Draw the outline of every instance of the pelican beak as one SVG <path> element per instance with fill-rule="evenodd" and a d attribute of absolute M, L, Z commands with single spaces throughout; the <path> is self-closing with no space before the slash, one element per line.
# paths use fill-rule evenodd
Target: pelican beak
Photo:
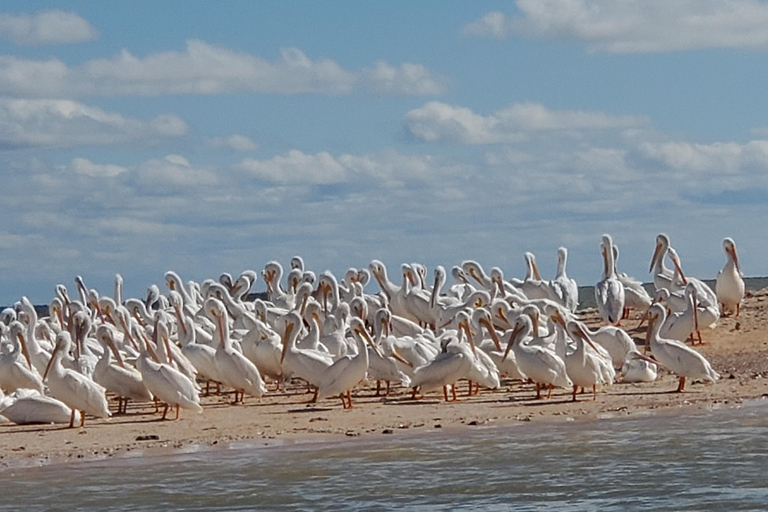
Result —
<path fill-rule="evenodd" d="M 396 360 L 410 367 L 413 367 L 413 364 L 408 361 L 398 354 L 395 348 L 393 346 L 392 353 L 392 357 Z"/>
<path fill-rule="evenodd" d="M 63 344 L 59 344 L 57 343 L 56 347 L 55 347 L 50 359 L 43 374 L 42 380 L 44 383 L 46 379 L 58 353 L 62 350 Z"/>
<path fill-rule="evenodd" d="M 32 365 L 31 360 L 26 342 L 24 337 L 21 332 L 17 333 L 17 334 L 23 354 L 28 365 L 29 369 L 32 369 Z"/>
<path fill-rule="evenodd" d="M 436 304 L 438 290 L 439 278 L 437 274 L 436 273 L 434 280 L 432 291 L 432 292 L 430 296 L 430 309 L 434 309 Z"/>
<path fill-rule="evenodd" d="M 682 281 L 683 284 L 687 284 L 687 280 L 681 267 L 679 259 L 680 258 L 675 255 L 671 258 L 674 265 L 681 277 Z"/>
<path fill-rule="evenodd" d="M 542 279 L 535 260 L 532 260 L 532 268 L 534 276 L 537 280 L 541 281 Z"/>
<path fill-rule="evenodd" d="M 523 328 L 518 324 L 516 324 L 508 342 L 506 349 L 503 356 L 502 361 L 503 362 L 505 361 L 517 337 Z"/>
<path fill-rule="evenodd" d="M 285 331 L 283 337 L 283 348 L 281 356 L 281 365 L 283 364 L 284 360 L 288 347 L 288 341 L 293 330 L 294 324 L 286 321 L 285 327 Z"/>
<path fill-rule="evenodd" d="M 501 344 L 495 329 L 491 323 L 485 318 L 481 318 L 479 321 L 487 330 L 497 349 L 497 350 L 501 351 Z"/>
<path fill-rule="evenodd" d="M 468 341 L 471 347 L 472 351 L 475 356 L 477 355 L 476 348 L 474 342 L 474 337 L 471 331 L 471 329 L 467 321 L 463 321 L 460 327 L 463 327 L 466 333 Z"/>
<path fill-rule="evenodd" d="M 366 330 L 358 328 L 356 331 L 371 347 L 378 357 L 383 358 L 381 353 L 376 345 Z"/>
<path fill-rule="evenodd" d="M 469 270 L 469 274 L 479 283 L 482 284 L 482 282 L 478 275 L 477 274 L 475 269 L 474 268 L 470 268 Z"/>
<path fill-rule="evenodd" d="M 652 272 L 654 266 L 658 258 L 660 257 L 662 248 L 662 244 L 658 243 L 657 244 L 655 250 L 653 254 L 649 269 L 649 272 Z"/>
<path fill-rule="evenodd" d="M 742 273 L 739 260 L 735 246 L 730 248 L 730 251 L 733 257 L 734 263 L 737 271 L 739 275 L 742 275 Z"/>

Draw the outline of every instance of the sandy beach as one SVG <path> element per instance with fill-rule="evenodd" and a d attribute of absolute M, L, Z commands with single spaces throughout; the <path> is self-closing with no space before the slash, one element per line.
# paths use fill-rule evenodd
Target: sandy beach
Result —
<path fill-rule="evenodd" d="M 161 420 L 151 403 L 130 403 L 127 414 L 114 416 L 108 420 L 87 419 L 86 428 L 69 428 L 59 425 L 39 425 L 19 426 L 8 422 L 0 423 L 0 467 L 36 465 L 82 459 L 96 459 L 158 453 L 201 446 L 215 446 L 238 441 L 272 444 L 286 442 L 312 442 L 350 437 L 398 435 L 404 431 L 467 428 L 482 425 L 502 426 L 518 421 L 573 421 L 738 406 L 743 400 L 768 397 L 768 289 L 748 293 L 738 317 L 721 317 L 716 328 L 702 331 L 705 344 L 695 346 L 722 376 L 716 384 L 689 383 L 683 393 L 675 393 L 678 378 L 664 371 L 656 382 L 647 384 L 616 383 L 601 390 L 595 402 L 589 394 L 580 395 L 575 403 L 571 401 L 570 390 L 557 389 L 551 399 L 536 400 L 534 385 L 504 380 L 498 390 L 483 390 L 476 396 L 468 397 L 466 383 L 459 382 L 459 401 L 446 403 L 441 394 L 432 393 L 419 400 L 411 399 L 409 389 L 393 388 L 388 396 L 375 396 L 375 386 L 368 383 L 359 386 L 354 394 L 355 408 L 344 411 L 338 399 L 307 403 L 311 396 L 300 382 L 260 398 L 246 397 L 244 405 L 232 405 L 232 393 L 202 397 L 204 413 L 199 415 L 183 410 L 179 421 Z M 633 329 L 639 321 L 637 314 L 623 323 L 638 344 L 644 341 L 645 329 Z M 598 325 L 595 310 L 582 312 L 590 325 Z M 117 400 L 110 396 L 110 408 L 116 410 Z"/>

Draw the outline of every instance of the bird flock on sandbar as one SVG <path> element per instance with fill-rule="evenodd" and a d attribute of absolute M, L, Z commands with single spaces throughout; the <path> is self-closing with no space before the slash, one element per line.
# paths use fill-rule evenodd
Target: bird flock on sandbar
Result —
<path fill-rule="evenodd" d="M 284 281 L 282 264 L 270 260 L 261 271 L 266 293 L 250 293 L 260 274 L 247 269 L 236 278 L 224 273 L 216 280 L 185 283 L 175 271 L 166 271 L 163 287 L 150 285 L 146 298 L 123 298 L 123 277 L 116 275 L 114 293 L 103 296 L 76 277 L 78 298 L 71 297 L 65 285 L 57 285 L 46 316 L 40 317 L 27 297 L 0 312 L 0 415 L 15 423 L 64 423 L 84 425 L 86 417 L 108 418 L 113 414 L 127 414 L 127 401 L 145 402 L 164 418 L 183 409 L 203 413 L 200 395 L 234 389 L 234 404 L 275 391 L 291 382 L 305 382 L 312 401 L 340 398 L 343 408 L 353 407 L 353 392 L 363 381 L 376 382 L 376 394 L 389 394 L 392 383 L 408 390 L 406 399 L 418 400 L 428 393 L 441 393 L 446 401 L 457 400 L 457 382 L 466 380 L 469 395 L 500 387 L 502 378 L 521 386 L 535 385 L 537 400 L 557 386 L 571 390 L 575 401 L 578 389 L 597 391 L 619 379 L 625 382 L 652 382 L 660 367 L 680 377 L 677 391 L 683 391 L 687 379 L 713 382 L 719 377 L 705 358 L 688 344 L 702 343 L 701 327 L 713 327 L 722 314 L 739 315 L 745 286 L 735 245 L 729 237 L 722 241 L 727 263 L 717 276 L 715 292 L 700 280 L 684 275 L 680 259 L 666 235 L 659 234 L 650 266 L 655 295 L 650 296 L 638 280 L 617 271 L 618 249 L 608 234 L 602 237 L 603 274 L 594 291 L 602 328 L 590 329 L 580 318 L 577 283 L 566 275 L 567 249 L 559 248 L 556 278 L 543 280 L 533 254 L 525 253 L 527 270 L 524 279 L 506 279 L 498 266 L 487 272 L 474 260 L 452 267 L 450 286 L 443 266 L 434 267 L 432 280 L 423 264 L 402 264 L 395 283 L 382 262 L 374 259 L 366 269 L 350 268 L 340 281 L 329 270 L 318 275 L 305 268 L 302 257 L 294 257 Z M 649 325 L 643 350 L 621 326 L 633 309 Z M 110 411 L 108 395 L 118 404 Z"/>

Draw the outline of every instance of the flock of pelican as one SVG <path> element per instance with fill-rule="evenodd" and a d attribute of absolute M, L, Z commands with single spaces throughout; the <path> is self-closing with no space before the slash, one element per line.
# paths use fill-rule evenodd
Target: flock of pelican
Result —
<path fill-rule="evenodd" d="M 228 274 L 201 282 L 184 282 L 173 270 L 165 273 L 165 294 L 154 284 L 148 289 L 147 299 L 123 298 L 123 279 L 117 274 L 113 294 L 103 296 L 76 277 L 78 298 L 72 298 L 64 285 L 58 285 L 47 316 L 40 318 L 27 297 L 0 313 L 0 415 L 15 423 L 84 423 L 87 417 L 107 418 L 113 414 L 126 414 L 128 401 L 153 402 L 164 420 L 170 410 L 203 412 L 199 397 L 213 387 L 234 389 L 234 403 L 269 393 L 268 382 L 277 390 L 292 378 L 304 381 L 314 401 L 337 397 L 344 408 L 353 407 L 353 389 L 366 379 L 376 382 L 377 395 L 394 383 L 411 389 L 413 399 L 433 391 L 442 392 L 446 401 L 457 398 L 457 381 L 468 381 L 468 394 L 500 387 L 501 378 L 535 384 L 537 398 L 557 387 L 572 389 L 574 402 L 579 389 L 591 389 L 594 400 L 600 387 L 612 384 L 618 376 L 626 382 L 654 381 L 660 366 L 680 377 L 678 391 L 683 391 L 686 379 L 715 381 L 718 377 L 708 361 L 685 341 L 701 341 L 700 325 L 713 326 L 721 314 L 739 314 L 745 288 L 734 242 L 727 237 L 723 243 L 727 261 L 717 278 L 715 292 L 701 281 L 686 275 L 667 235 L 659 234 L 650 267 L 656 296 L 651 297 L 638 280 L 617 271 L 618 250 L 609 235 L 602 236 L 603 274 L 594 291 L 603 327 L 591 330 L 578 315 L 578 286 L 566 275 L 567 249 L 559 248 L 556 278 L 543 280 L 533 254 L 525 252 L 526 278 L 506 280 L 497 266 L 488 273 L 474 260 L 452 267 L 453 284 L 448 285 L 445 268 L 436 266 L 431 283 L 423 264 L 401 264 L 398 282 L 391 280 L 383 262 L 374 259 L 366 269 L 349 269 L 340 281 L 329 270 L 317 276 L 295 256 L 283 281 L 283 266 L 271 260 L 261 272 L 267 291 L 254 300 L 250 293 L 259 275 L 249 270 L 234 278 Z M 646 350 L 642 352 L 620 324 L 634 308 L 648 321 Z M 118 398 L 116 411 L 110 411 L 106 393 Z M 365 290 L 373 277 L 379 293 Z"/>

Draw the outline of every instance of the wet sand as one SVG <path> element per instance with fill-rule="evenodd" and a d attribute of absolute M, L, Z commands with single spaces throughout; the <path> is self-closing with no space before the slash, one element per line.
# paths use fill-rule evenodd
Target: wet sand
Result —
<path fill-rule="evenodd" d="M 232 405 L 233 393 L 203 397 L 203 415 L 181 410 L 181 420 L 161 420 L 151 403 L 129 404 L 128 413 L 104 421 L 88 417 L 84 429 L 57 425 L 19 426 L 6 422 L 0 423 L 0 468 L 54 463 L 65 461 L 151 454 L 203 446 L 216 447 L 239 441 L 270 444 L 325 441 L 349 437 L 376 436 L 381 439 L 407 431 L 442 429 L 468 429 L 485 425 L 502 426 L 521 421 L 573 421 L 643 414 L 671 413 L 721 407 L 736 407 L 744 400 L 768 397 L 768 289 L 748 293 L 739 317 L 722 317 L 714 330 L 702 330 L 705 344 L 694 347 L 708 358 L 721 378 L 716 384 L 688 383 L 684 393 L 675 393 L 678 379 L 663 370 L 656 382 L 648 384 L 617 383 L 601 390 L 594 402 L 591 393 L 580 395 L 574 404 L 569 390 L 556 389 L 551 399 L 536 400 L 534 385 L 504 380 L 498 390 L 481 390 L 479 395 L 468 397 L 466 381 L 458 383 L 459 401 L 446 403 L 441 393 L 432 393 L 419 400 L 410 399 L 410 390 L 393 387 L 388 397 L 375 396 L 375 384 L 360 385 L 353 394 L 355 409 L 343 410 L 339 399 L 322 400 L 315 404 L 307 403 L 311 396 L 300 382 L 260 398 L 247 397 L 243 405 Z M 624 324 L 635 340 L 641 344 L 645 336 L 644 329 L 635 330 L 639 318 L 636 314 Z M 584 315 L 590 325 L 598 325 L 595 310 L 586 310 Z M 117 400 L 110 397 L 111 410 L 116 410 Z"/>

